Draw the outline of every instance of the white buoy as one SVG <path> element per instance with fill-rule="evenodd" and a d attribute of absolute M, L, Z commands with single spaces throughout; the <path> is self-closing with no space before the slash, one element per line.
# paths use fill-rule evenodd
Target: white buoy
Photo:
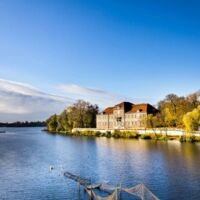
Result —
<path fill-rule="evenodd" d="M 50 172 L 51 171 L 55 168 L 51 165 L 49 167 Z"/>

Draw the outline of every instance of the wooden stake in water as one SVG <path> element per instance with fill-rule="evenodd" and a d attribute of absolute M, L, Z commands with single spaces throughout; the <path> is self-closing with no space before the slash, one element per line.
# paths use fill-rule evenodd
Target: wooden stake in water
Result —
<path fill-rule="evenodd" d="M 93 197 L 92 190 L 90 190 L 89 200 L 93 200 Z"/>

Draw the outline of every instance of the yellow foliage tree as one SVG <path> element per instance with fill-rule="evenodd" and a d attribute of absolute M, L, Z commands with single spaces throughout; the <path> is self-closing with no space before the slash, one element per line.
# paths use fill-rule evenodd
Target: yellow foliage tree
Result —
<path fill-rule="evenodd" d="M 183 116 L 183 120 L 184 126 L 185 124 L 186 131 L 190 132 L 198 130 L 198 129 L 200 125 L 200 106 L 198 106 L 198 107 L 193 110 L 194 111 L 189 112 Z"/>

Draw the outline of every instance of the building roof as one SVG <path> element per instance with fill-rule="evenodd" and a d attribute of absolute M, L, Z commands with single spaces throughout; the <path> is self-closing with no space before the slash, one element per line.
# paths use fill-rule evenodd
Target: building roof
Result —
<path fill-rule="evenodd" d="M 140 112 L 145 112 L 149 114 L 152 113 L 156 113 L 159 111 L 156 108 L 151 105 L 147 103 L 139 104 L 135 104 L 128 102 L 122 102 L 118 104 L 117 104 L 113 107 L 109 107 L 105 109 L 102 113 L 105 114 L 112 114 L 114 109 L 118 108 L 118 107 L 122 109 L 124 109 L 125 113 L 134 113 L 139 111 Z"/>
<path fill-rule="evenodd" d="M 142 104 L 137 104 L 131 107 L 133 108 L 127 112 L 130 113 L 132 113 L 140 111 L 139 112 L 154 113 L 159 111 L 151 105 L 146 103 Z"/>
<path fill-rule="evenodd" d="M 103 114 L 112 114 L 113 112 L 113 107 L 110 107 L 106 108 L 103 112 Z"/>

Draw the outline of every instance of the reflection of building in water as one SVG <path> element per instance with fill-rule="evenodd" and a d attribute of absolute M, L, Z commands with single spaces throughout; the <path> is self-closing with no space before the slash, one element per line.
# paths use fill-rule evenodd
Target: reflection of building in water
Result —
<path fill-rule="evenodd" d="M 147 116 L 149 114 L 155 114 L 159 111 L 151 105 L 149 104 L 133 104 L 129 102 L 123 102 L 111 107 L 106 108 L 103 112 L 99 113 L 96 117 L 97 121 L 97 129 L 114 129 L 133 128 L 144 128 L 145 124 L 144 125 L 144 120 Z"/>

